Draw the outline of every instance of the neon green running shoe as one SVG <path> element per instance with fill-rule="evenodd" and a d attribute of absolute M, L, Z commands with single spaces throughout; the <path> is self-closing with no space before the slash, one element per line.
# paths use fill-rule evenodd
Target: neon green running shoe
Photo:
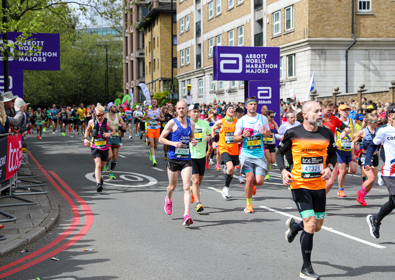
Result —
<path fill-rule="evenodd" d="M 109 176 L 110 179 L 116 179 L 116 178 L 113 173 L 113 172 L 110 171 Z"/>
<path fill-rule="evenodd" d="M 65 132 L 62 132 L 63 137 L 65 137 Z"/>
<path fill-rule="evenodd" d="M 267 174 L 264 179 L 267 180 L 271 179 L 270 178 L 269 174 Z"/>
<path fill-rule="evenodd" d="M 157 164 L 156 160 L 153 160 L 153 166 L 156 166 Z"/>
<path fill-rule="evenodd" d="M 109 166 L 108 162 L 106 162 L 104 167 L 103 171 L 108 171 L 108 164 Z"/>
<path fill-rule="evenodd" d="M 152 155 L 150 149 L 149 152 L 149 160 L 152 161 Z"/>
<path fill-rule="evenodd" d="M 44 126 L 43 131 L 44 132 L 46 132 L 46 128 Z"/>

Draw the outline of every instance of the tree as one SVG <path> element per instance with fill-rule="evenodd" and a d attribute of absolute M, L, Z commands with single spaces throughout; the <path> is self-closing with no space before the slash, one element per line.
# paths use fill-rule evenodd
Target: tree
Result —
<path fill-rule="evenodd" d="M 157 99 L 158 103 L 158 106 L 163 106 L 170 102 L 170 91 L 165 91 L 161 92 L 158 92 L 154 94 L 153 99 Z"/>

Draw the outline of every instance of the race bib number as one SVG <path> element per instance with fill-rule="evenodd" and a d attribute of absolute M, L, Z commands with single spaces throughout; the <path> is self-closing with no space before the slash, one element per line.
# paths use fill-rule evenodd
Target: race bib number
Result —
<path fill-rule="evenodd" d="M 341 144 L 341 149 L 346 150 L 348 149 L 349 151 L 351 148 L 351 142 L 347 139 L 342 139 Z"/>
<path fill-rule="evenodd" d="M 155 120 L 151 120 L 150 125 L 151 126 L 155 126 L 156 127 L 158 122 Z"/>
<path fill-rule="evenodd" d="M 321 177 L 321 172 L 323 169 L 323 157 L 302 157 L 301 160 L 301 177 L 304 178 L 316 178 Z"/>
<path fill-rule="evenodd" d="M 226 132 L 225 135 L 225 141 L 227 144 L 231 144 L 235 143 L 233 136 L 234 138 L 234 132 Z"/>
<path fill-rule="evenodd" d="M 163 122 L 165 123 L 162 123 L 162 127 L 164 128 L 166 126 L 167 122 Z"/>
<path fill-rule="evenodd" d="M 101 137 L 99 138 L 95 138 L 94 143 L 95 141 L 95 147 L 98 148 L 106 148 L 107 145 L 106 140 L 105 138 Z"/>
<path fill-rule="evenodd" d="M 270 136 L 263 139 L 265 141 L 263 142 L 272 143 L 274 138 L 274 134 L 272 132 Z"/>
<path fill-rule="evenodd" d="M 195 140 L 198 142 L 202 142 L 202 130 L 201 128 L 197 128 L 196 130 L 195 128 L 194 134 Z"/>
<path fill-rule="evenodd" d="M 260 136 L 250 136 L 252 137 L 247 137 L 247 149 L 251 150 L 252 149 L 260 149 L 261 147 L 261 140 Z"/>
<path fill-rule="evenodd" d="M 176 148 L 175 151 L 175 157 L 178 158 L 189 158 L 189 143 L 187 144 L 183 144 L 183 146 L 179 148 Z"/>

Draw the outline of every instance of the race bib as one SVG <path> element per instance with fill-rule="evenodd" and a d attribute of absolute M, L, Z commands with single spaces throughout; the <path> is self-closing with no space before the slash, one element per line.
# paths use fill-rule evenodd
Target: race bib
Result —
<path fill-rule="evenodd" d="M 247 137 L 247 149 L 251 150 L 252 149 L 260 149 L 261 147 L 261 140 L 260 136 L 249 136 L 251 137 Z"/>
<path fill-rule="evenodd" d="M 165 123 L 162 123 L 162 127 L 164 128 L 166 126 L 167 122 L 163 122 Z"/>
<path fill-rule="evenodd" d="M 269 137 L 263 138 L 264 142 L 270 143 L 273 142 L 274 135 L 272 132 L 271 135 Z"/>
<path fill-rule="evenodd" d="M 197 128 L 196 130 L 195 128 L 194 134 L 195 140 L 198 142 L 202 142 L 202 130 L 201 128 Z"/>
<path fill-rule="evenodd" d="M 351 142 L 347 139 L 342 139 L 341 144 L 341 149 L 346 150 L 348 149 L 349 151 L 351 148 Z"/>
<path fill-rule="evenodd" d="M 304 178 L 316 178 L 321 177 L 321 172 L 323 169 L 323 157 L 302 157 L 301 160 L 301 177 Z"/>
<path fill-rule="evenodd" d="M 225 135 L 225 141 L 227 144 L 231 144 L 235 143 L 233 136 L 234 138 L 234 132 L 226 132 Z"/>
<path fill-rule="evenodd" d="M 175 151 L 175 157 L 178 158 L 189 158 L 189 143 L 185 144 L 183 144 L 183 146 L 179 148 L 176 148 Z"/>
<path fill-rule="evenodd" d="M 107 145 L 106 140 L 105 138 L 101 137 L 99 138 L 95 138 L 94 143 L 95 141 L 95 147 L 98 148 L 106 148 Z"/>
<path fill-rule="evenodd" d="M 157 123 L 159 123 L 155 120 L 151 120 L 150 125 L 151 126 L 157 126 Z"/>

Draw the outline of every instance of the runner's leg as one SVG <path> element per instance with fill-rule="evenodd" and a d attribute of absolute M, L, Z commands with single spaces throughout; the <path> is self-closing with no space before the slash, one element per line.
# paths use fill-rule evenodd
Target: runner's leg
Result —
<path fill-rule="evenodd" d="M 189 215 L 190 204 L 191 198 L 190 185 L 192 174 L 192 167 L 185 167 L 181 172 L 181 177 L 183 182 L 184 196 L 184 207 L 185 211 L 184 212 L 184 216 L 187 215 Z"/>

